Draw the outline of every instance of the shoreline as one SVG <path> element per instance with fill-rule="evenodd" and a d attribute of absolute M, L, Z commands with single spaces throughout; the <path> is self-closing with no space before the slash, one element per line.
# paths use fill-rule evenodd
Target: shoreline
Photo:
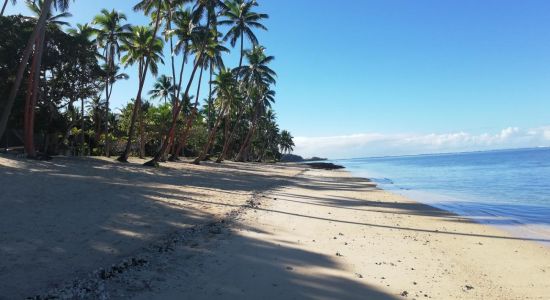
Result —
<path fill-rule="evenodd" d="M 13 201 L 27 201 L 30 195 L 41 195 L 41 200 L 33 203 L 46 211 L 41 214 L 31 214 L 35 219 L 20 217 L 19 223 L 4 219 L 3 229 L 10 223 L 20 227 L 37 222 L 48 228 L 50 241 L 42 239 L 31 231 L 20 231 L 12 226 L 3 236 L 0 251 L 11 260 L 0 260 L 0 269 L 4 270 L 1 289 L 24 297 L 45 292 L 64 282 L 96 276 L 93 271 L 113 264 L 109 278 L 98 280 L 97 289 L 114 299 L 213 299 L 301 298 L 306 299 L 364 299 L 435 298 L 537 299 L 546 297 L 550 288 L 550 249 L 494 228 L 378 188 L 367 179 L 356 177 L 346 170 L 322 170 L 289 165 L 241 164 L 237 163 L 193 165 L 185 163 L 169 163 L 158 169 L 143 168 L 135 163 L 127 165 L 114 164 L 102 159 L 56 159 L 41 163 L 8 159 L 0 154 L 0 171 L 10 187 L 0 200 L 4 209 L 0 214 L 10 214 L 18 208 Z M 79 228 L 82 218 L 71 219 L 70 228 L 55 226 L 72 214 L 81 215 L 85 206 L 85 214 L 103 222 Z M 131 258 L 140 253 L 151 253 L 146 263 L 133 265 Z M 65 199 L 75 201 L 73 191 L 87 191 L 74 208 Z M 87 243 L 71 240 L 61 241 L 59 235 L 88 237 Z M 34 187 L 18 194 L 15 189 L 21 184 Z M 105 207 L 102 191 L 114 196 Z M 61 208 L 64 214 L 50 218 L 47 214 Z M 77 254 L 86 256 L 87 262 L 70 258 Z M 132 193 L 138 202 L 128 202 L 127 193 Z M 35 288 L 21 290 L 22 281 Z M 152 251 L 142 252 L 145 245 L 152 245 Z M 160 218 L 146 224 L 140 224 L 150 218 Z M 68 262 L 68 271 L 58 269 Z M 55 183 L 65 183 L 58 191 Z M 65 259 L 48 261 L 48 257 Z M 10 253 L 17 247 L 23 251 Z M 129 269 L 120 272 L 126 264 Z"/>
<path fill-rule="evenodd" d="M 434 207 L 469 219 L 474 222 L 484 225 L 492 226 L 520 238 L 537 242 L 550 248 L 550 225 L 531 223 L 529 218 L 524 220 L 518 218 L 517 214 L 500 208 L 497 204 L 492 204 L 470 200 L 466 201 L 461 199 L 457 196 L 450 196 L 443 193 L 426 192 L 422 190 L 397 188 L 391 178 L 383 178 L 389 182 L 377 182 L 371 178 L 368 179 L 374 181 L 382 189 L 410 199 L 413 201 Z M 353 176 L 363 177 L 362 176 L 345 167 L 342 167 Z M 520 208 L 535 210 L 537 206 L 524 205 Z"/>

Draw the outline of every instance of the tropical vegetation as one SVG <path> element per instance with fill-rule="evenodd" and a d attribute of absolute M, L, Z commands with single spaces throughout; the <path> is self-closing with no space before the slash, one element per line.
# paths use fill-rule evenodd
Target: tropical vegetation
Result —
<path fill-rule="evenodd" d="M 287 130 L 280 130 L 272 103 L 276 101 L 275 87 L 277 76 L 272 67 L 274 58 L 261 43 L 257 32 L 268 30 L 264 23 L 270 16 L 257 12 L 259 5 L 255 0 L 139 0 L 132 9 L 149 17 L 150 24 L 130 24 L 125 12 L 103 9 L 88 23 L 70 27 L 70 0 L 36 0 L 20 1 L 4 0 L 0 17 L 0 75 L 0 147 L 23 152 L 28 158 L 48 158 L 53 155 L 116 155 L 118 161 L 127 163 L 129 156 L 150 157 L 146 164 L 153 167 L 167 160 L 177 161 L 188 156 L 196 164 L 214 158 L 218 164 L 228 159 L 239 161 L 275 161 L 294 149 L 293 136 Z M 122 88 L 120 81 L 130 79 L 137 84 L 133 98 L 124 100 L 121 108 L 114 105 L 113 91 Z M 25 2 L 34 15 L 30 17 L 15 15 L 4 16 L 6 5 Z M 239 63 L 229 67 L 227 61 L 233 48 Z"/>

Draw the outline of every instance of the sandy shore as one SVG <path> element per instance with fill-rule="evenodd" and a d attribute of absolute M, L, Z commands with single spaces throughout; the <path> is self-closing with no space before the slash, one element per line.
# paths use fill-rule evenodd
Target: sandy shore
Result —
<path fill-rule="evenodd" d="M 464 299 L 548 299 L 550 295 L 550 248 L 533 241 L 513 237 L 493 227 L 482 225 L 379 189 L 365 179 L 354 178 L 344 171 L 309 170 L 301 167 L 233 164 L 196 166 L 182 163 L 171 163 L 160 169 L 146 169 L 136 164 L 122 165 L 102 160 L 58 158 L 50 162 L 31 162 L 0 155 L 0 283 L 1 299 L 14 299 L 51 292 L 58 295 L 75 296 L 74 286 L 87 298 L 138 299 L 395 299 L 403 298 Z"/>

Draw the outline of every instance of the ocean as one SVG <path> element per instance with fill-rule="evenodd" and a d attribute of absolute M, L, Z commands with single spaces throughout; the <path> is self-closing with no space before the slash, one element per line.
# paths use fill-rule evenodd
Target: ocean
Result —
<path fill-rule="evenodd" d="M 398 193 L 417 201 L 467 217 L 479 222 L 498 226 L 516 236 L 534 239 L 550 245 L 550 147 L 530 149 L 501 150 L 478 152 L 388 157 L 360 158 L 335 160 L 331 161 L 344 166 L 354 175 L 369 178 L 378 183 L 381 188 Z"/>

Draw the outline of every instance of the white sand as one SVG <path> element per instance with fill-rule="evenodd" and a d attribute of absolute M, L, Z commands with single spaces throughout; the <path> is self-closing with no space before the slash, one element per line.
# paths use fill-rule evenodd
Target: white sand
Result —
<path fill-rule="evenodd" d="M 550 249 L 535 242 L 515 238 L 495 228 L 470 222 L 457 216 L 378 189 L 364 179 L 354 178 L 344 171 L 306 171 L 294 167 L 230 164 L 219 167 L 212 164 L 197 167 L 187 164 L 171 164 L 159 170 L 145 169 L 135 164 L 125 166 L 94 160 L 57 159 L 51 162 L 22 162 L 0 157 L 0 176 L 2 191 L 0 202 L 0 290 L 9 292 L 0 296 L 9 299 L 45 291 L 53 286 L 141 252 L 140 248 L 180 228 L 207 223 L 241 207 L 256 190 L 263 193 L 255 199 L 259 207 L 244 210 L 234 221 L 213 230 L 206 229 L 192 234 L 186 232 L 170 251 L 156 255 L 149 251 L 148 264 L 131 269 L 106 281 L 104 294 L 112 298 L 155 299 L 386 299 L 408 298 L 459 299 L 546 299 L 550 297 Z"/>

